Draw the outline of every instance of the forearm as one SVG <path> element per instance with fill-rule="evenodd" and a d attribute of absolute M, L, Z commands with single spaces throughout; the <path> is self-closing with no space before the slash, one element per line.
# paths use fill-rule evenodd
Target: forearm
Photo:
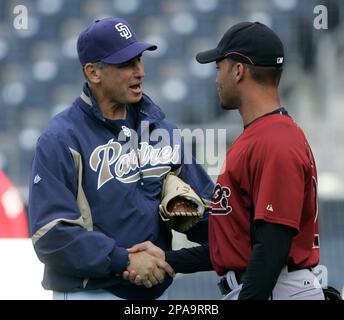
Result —
<path fill-rule="evenodd" d="M 275 285 L 282 268 L 286 265 L 294 232 L 294 229 L 286 226 L 264 222 L 259 222 L 255 231 L 255 238 L 252 253 L 243 281 L 243 287 L 239 295 L 239 300 L 267 300 L 270 296 Z"/>
<path fill-rule="evenodd" d="M 173 268 L 176 273 L 191 273 L 203 271 L 209 271 L 214 269 L 211 263 L 208 244 L 190 248 L 185 248 L 175 251 L 168 251 L 165 253 L 166 261 Z"/>
<path fill-rule="evenodd" d="M 77 226 L 65 225 L 60 223 L 48 232 L 40 239 L 35 244 L 35 250 L 40 260 L 57 271 L 64 274 L 72 276 L 92 278 L 100 278 L 108 277 L 113 274 L 119 274 L 125 270 L 128 262 L 128 253 L 126 249 L 117 246 L 114 240 L 97 231 L 89 232 Z"/>

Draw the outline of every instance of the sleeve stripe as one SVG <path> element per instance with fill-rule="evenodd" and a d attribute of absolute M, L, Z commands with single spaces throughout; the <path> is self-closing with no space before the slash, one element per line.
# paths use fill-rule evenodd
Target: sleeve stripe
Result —
<path fill-rule="evenodd" d="M 77 225 L 81 226 L 81 227 L 85 228 L 84 222 L 82 217 L 81 217 L 76 220 L 67 219 L 61 218 L 56 219 L 50 222 L 39 229 L 32 237 L 32 241 L 34 246 L 36 242 L 48 232 L 55 226 L 59 223 L 62 222 L 66 222 L 70 224 Z"/>
<path fill-rule="evenodd" d="M 92 231 L 93 229 L 93 224 L 90 206 L 87 199 L 83 189 L 82 186 L 82 172 L 83 168 L 82 163 L 81 154 L 71 148 L 69 148 L 73 157 L 75 166 L 77 171 L 78 171 L 78 183 L 77 202 L 81 215 L 84 221 L 84 226 L 88 231 Z"/>
<path fill-rule="evenodd" d="M 60 218 L 54 220 L 50 222 L 42 227 L 33 235 L 32 240 L 34 244 L 45 234 L 50 230 L 58 223 L 61 221 L 67 222 L 73 224 L 79 225 L 89 231 L 93 231 L 93 224 L 90 207 L 82 186 L 82 162 L 80 153 L 79 153 L 71 148 L 69 148 L 73 157 L 74 162 L 76 169 L 78 173 L 78 183 L 77 202 L 81 217 L 75 220 Z"/>

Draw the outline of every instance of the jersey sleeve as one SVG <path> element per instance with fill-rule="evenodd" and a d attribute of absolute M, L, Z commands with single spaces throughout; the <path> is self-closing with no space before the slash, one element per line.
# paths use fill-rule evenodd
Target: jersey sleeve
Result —
<path fill-rule="evenodd" d="M 71 153 L 67 145 L 54 136 L 43 135 L 38 141 L 32 164 L 29 199 L 29 215 L 30 225 L 34 247 L 39 259 L 45 264 L 63 274 L 80 277 L 91 278 L 98 278 L 107 277 L 114 273 L 122 272 L 126 267 L 128 259 L 127 249 L 116 246 L 116 242 L 101 232 L 86 229 L 78 207 L 76 199 L 78 178 Z"/>
<path fill-rule="evenodd" d="M 305 165 L 303 159 L 301 148 L 288 137 L 274 137 L 267 143 L 260 143 L 253 151 L 251 157 L 251 174 L 252 178 L 255 220 L 260 219 L 273 223 L 283 224 L 294 228 L 299 231 L 300 222 L 303 205 L 305 186 Z"/>

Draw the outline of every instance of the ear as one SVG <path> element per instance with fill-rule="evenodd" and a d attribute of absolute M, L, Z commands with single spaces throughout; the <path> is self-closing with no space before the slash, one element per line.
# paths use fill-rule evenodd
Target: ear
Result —
<path fill-rule="evenodd" d="M 233 72 L 234 78 L 237 83 L 243 80 L 245 73 L 245 65 L 239 62 L 237 64 L 236 62 L 234 66 L 233 67 Z"/>
<path fill-rule="evenodd" d="M 83 66 L 84 72 L 89 82 L 96 84 L 101 82 L 101 74 L 100 69 L 96 68 L 95 68 L 94 64 L 90 63 L 87 63 L 84 67 Z"/>

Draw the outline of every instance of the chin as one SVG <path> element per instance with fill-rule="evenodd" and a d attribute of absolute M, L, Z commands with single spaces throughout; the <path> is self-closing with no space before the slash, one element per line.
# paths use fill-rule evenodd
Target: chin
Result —
<path fill-rule="evenodd" d="M 231 105 L 227 104 L 221 103 L 221 108 L 225 110 L 237 110 L 238 108 L 238 106 Z"/>
<path fill-rule="evenodd" d="M 136 104 L 141 100 L 136 98 L 134 98 L 136 99 L 132 98 L 131 99 L 127 99 L 125 103 L 126 104 L 132 105 Z"/>
<path fill-rule="evenodd" d="M 133 104 L 138 103 L 142 98 L 142 94 L 139 95 L 134 97 L 133 96 L 130 100 L 130 103 Z"/>

